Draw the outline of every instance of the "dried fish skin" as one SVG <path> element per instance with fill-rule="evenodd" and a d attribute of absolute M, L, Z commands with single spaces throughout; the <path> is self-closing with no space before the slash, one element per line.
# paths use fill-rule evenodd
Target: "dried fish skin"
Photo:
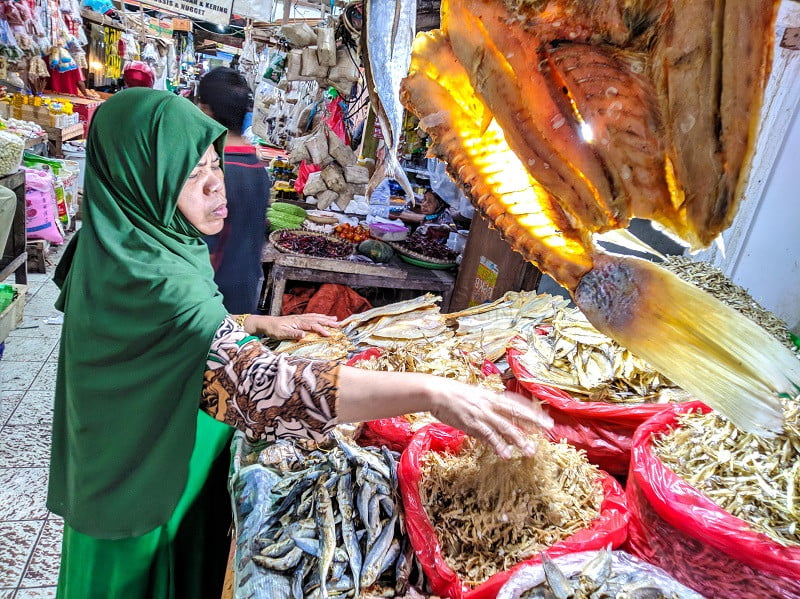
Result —
<path fill-rule="evenodd" d="M 537 440 L 538 454 L 535 458 L 516 457 L 503 462 L 491 450 L 476 442 L 467 441 L 458 455 L 429 452 L 423 456 L 419 491 L 423 507 L 434 527 L 446 562 L 465 583 L 479 584 L 494 574 L 536 554 L 587 525 L 597 517 L 604 493 L 598 481 L 599 471 L 587 462 L 583 454 L 565 443 L 550 443 L 539 436 Z"/>

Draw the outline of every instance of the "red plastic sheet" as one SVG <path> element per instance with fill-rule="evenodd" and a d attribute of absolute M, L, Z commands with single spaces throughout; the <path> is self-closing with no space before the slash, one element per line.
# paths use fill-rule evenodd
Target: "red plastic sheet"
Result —
<path fill-rule="evenodd" d="M 390 449 L 401 452 L 406 448 L 414 434 L 410 420 L 405 416 L 381 419 L 365 422 L 358 437 L 357 442 L 362 446 L 374 446 L 379 447 L 384 445 Z M 360 353 L 355 355 L 348 360 L 346 365 L 351 366 L 362 360 L 380 356 L 383 350 L 377 348 L 370 348 Z M 484 361 L 482 368 L 482 373 L 487 376 L 491 374 L 500 374 L 501 372 L 495 364 L 489 361 Z"/>
<path fill-rule="evenodd" d="M 302 194 L 304 188 L 311 173 L 321 171 L 321 166 L 307 163 L 302 160 L 298 168 L 298 175 L 295 181 L 294 186 L 295 191 L 299 194 Z"/>
<path fill-rule="evenodd" d="M 429 451 L 456 453 L 460 450 L 467 435 L 445 424 L 433 424 L 425 427 L 416 433 L 401 457 L 398 469 L 398 476 L 406 517 L 406 526 L 413 546 L 434 594 L 453 599 L 493 599 L 512 573 L 524 565 L 537 564 L 540 560 L 539 556 L 521 562 L 508 571 L 499 572 L 477 587 L 470 589 L 446 563 L 433 526 L 428 517 L 422 504 L 419 491 L 421 476 L 421 458 Z M 552 557 L 583 551 L 595 550 L 610 546 L 614 548 L 618 547 L 626 540 L 628 519 L 625 495 L 619 484 L 608 474 L 600 472 L 604 495 L 598 518 L 587 528 L 548 548 L 547 554 Z"/>
<path fill-rule="evenodd" d="M 590 462 L 613 475 L 621 475 L 627 473 L 630 460 L 630 451 L 633 434 L 641 423 L 666 409 L 671 404 L 647 404 L 623 405 L 604 402 L 591 402 L 579 401 L 566 392 L 557 388 L 523 380 L 532 376 L 520 362 L 521 351 L 510 347 L 507 351 L 508 363 L 522 390 L 546 403 L 551 409 L 546 411 L 554 418 L 554 427 L 546 432 L 552 440 L 566 439 L 570 444 L 585 451 Z"/>
<path fill-rule="evenodd" d="M 678 415 L 697 408 L 707 413 L 711 409 L 698 401 L 685 404 L 674 404 L 639 427 L 633 439 L 631 466 L 627 484 L 628 505 L 630 510 L 629 551 L 638 557 L 664 569 L 682 583 L 711 599 L 735 597 L 739 599 L 800 598 L 800 547 L 783 547 L 763 534 L 754 531 L 742 520 L 725 511 L 666 467 L 651 451 L 650 436 L 661 434 L 676 426 Z"/>

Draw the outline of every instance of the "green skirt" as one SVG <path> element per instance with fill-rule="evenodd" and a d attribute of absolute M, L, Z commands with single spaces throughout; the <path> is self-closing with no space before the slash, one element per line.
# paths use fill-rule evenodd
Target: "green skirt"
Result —
<path fill-rule="evenodd" d="M 115 540 L 97 539 L 76 531 L 65 523 L 57 595 L 57 599 L 220 599 L 230 544 L 229 531 L 231 522 L 230 503 L 226 484 L 229 461 L 228 448 L 232 434 L 230 427 L 213 419 L 203 412 L 198 412 L 195 446 L 191 457 L 187 485 L 170 520 L 158 528 L 142 536 Z"/>

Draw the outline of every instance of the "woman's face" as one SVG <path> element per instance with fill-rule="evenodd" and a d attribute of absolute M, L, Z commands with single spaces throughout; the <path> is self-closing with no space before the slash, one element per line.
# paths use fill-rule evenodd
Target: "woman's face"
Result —
<path fill-rule="evenodd" d="M 434 214 L 438 208 L 438 202 L 436 198 L 433 193 L 428 191 L 424 195 L 420 207 L 421 212 L 426 215 Z"/>
<path fill-rule="evenodd" d="M 178 197 L 178 208 L 187 220 L 204 235 L 212 235 L 221 231 L 227 214 L 227 206 L 223 176 L 219 158 L 214 147 L 210 146 L 205 152 L 197 166 L 191 172 Z"/>

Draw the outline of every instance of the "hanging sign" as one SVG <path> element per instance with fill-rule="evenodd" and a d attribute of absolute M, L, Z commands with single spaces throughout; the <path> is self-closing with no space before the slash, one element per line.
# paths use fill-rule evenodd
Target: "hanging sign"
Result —
<path fill-rule="evenodd" d="M 231 18 L 233 0 L 148 0 L 142 4 L 149 7 L 158 8 L 192 18 L 193 20 L 210 22 L 215 24 L 224 25 L 228 25 Z"/>
<path fill-rule="evenodd" d="M 172 21 L 174 31 L 185 31 L 192 32 L 192 21 L 188 19 L 174 18 Z"/>

